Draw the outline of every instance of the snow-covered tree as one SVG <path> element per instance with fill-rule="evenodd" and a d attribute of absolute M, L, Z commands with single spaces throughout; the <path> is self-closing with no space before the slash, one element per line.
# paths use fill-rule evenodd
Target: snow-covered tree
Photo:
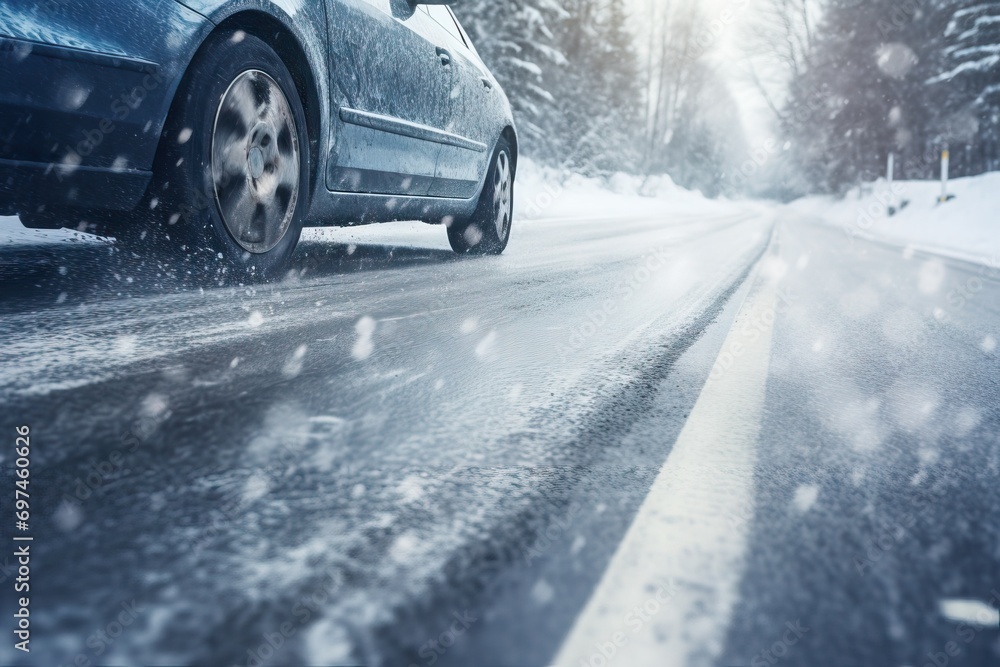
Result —
<path fill-rule="evenodd" d="M 480 52 L 511 98 L 525 154 L 546 164 L 589 175 L 605 175 L 619 171 L 647 174 L 678 173 L 676 181 L 715 194 L 734 147 L 742 142 L 741 125 L 734 121 L 735 106 L 722 78 L 704 64 L 712 39 L 697 3 L 652 3 L 642 7 L 643 17 L 630 14 L 637 6 L 624 0 L 469 0 L 454 7 Z"/>
<path fill-rule="evenodd" d="M 796 168 L 813 190 L 838 191 L 884 174 L 886 154 L 895 152 L 898 178 L 934 178 L 938 173 L 938 157 L 945 144 L 952 149 L 952 175 L 964 176 L 1000 168 L 1000 3 L 975 0 L 823 0 L 823 19 L 789 84 L 788 103 L 778 111 Z"/>
<path fill-rule="evenodd" d="M 1000 4 L 981 0 L 951 0 L 945 3 L 943 12 L 947 19 L 941 51 L 936 61 L 938 71 L 928 81 L 928 91 L 940 108 L 936 125 L 937 139 L 950 144 L 955 154 L 957 173 L 979 173 L 983 171 L 1000 169 Z"/>
<path fill-rule="evenodd" d="M 567 66 L 562 69 L 556 88 L 558 118 L 555 124 L 551 149 L 560 165 L 573 170 L 592 174 L 635 170 L 637 166 L 638 116 L 641 104 L 637 55 L 634 46 L 634 37 L 629 28 L 624 6 L 621 0 L 562 0 L 568 17 L 559 24 L 556 31 L 557 44 L 567 58 Z"/>
<path fill-rule="evenodd" d="M 597 174 L 637 168 L 636 128 L 641 102 L 638 61 L 623 0 L 471 0 L 454 7 L 481 54 L 508 93 L 520 128 L 525 152 L 540 161 L 576 171 Z"/>
<path fill-rule="evenodd" d="M 555 98 L 550 89 L 553 82 L 558 80 L 560 70 L 567 65 L 566 58 L 556 46 L 552 27 L 568 15 L 557 0 L 473 0 L 464 3 L 456 4 L 454 8 L 481 55 L 508 93 L 527 151 L 537 154 L 544 145 L 554 111 Z"/>
<path fill-rule="evenodd" d="M 790 82 L 789 100 L 781 115 L 784 131 L 792 146 L 792 157 L 812 188 L 827 191 L 842 191 L 861 181 L 871 180 L 883 174 L 888 153 L 895 152 L 903 165 L 928 165 L 921 157 L 925 151 L 928 102 L 921 66 L 929 61 L 934 46 L 927 34 L 927 12 L 914 0 L 902 5 L 898 0 L 827 0 L 825 13 L 800 72 Z"/>

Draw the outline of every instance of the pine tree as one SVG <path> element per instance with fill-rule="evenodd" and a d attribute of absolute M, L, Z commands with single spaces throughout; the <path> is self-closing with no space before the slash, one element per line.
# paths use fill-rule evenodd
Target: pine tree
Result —
<path fill-rule="evenodd" d="M 639 61 L 634 33 L 630 30 L 624 0 L 612 0 L 602 26 L 602 52 L 603 61 L 598 68 L 601 78 L 601 95 L 610 123 L 610 129 L 606 136 L 609 158 L 606 162 L 606 167 L 611 170 L 630 170 L 637 166 L 640 155 L 638 148 L 641 97 Z"/>
<path fill-rule="evenodd" d="M 562 167 L 592 175 L 634 170 L 638 167 L 637 137 L 639 112 L 641 105 L 638 60 L 623 1 L 613 0 L 609 3 L 592 0 L 564 0 L 569 17 L 559 24 L 556 34 L 557 44 L 568 60 L 557 85 L 557 109 L 560 121 L 553 138 L 552 150 Z"/>
<path fill-rule="evenodd" d="M 921 12 L 901 12 L 897 0 L 831 0 L 803 72 L 791 81 L 789 103 L 784 112 L 784 131 L 793 144 L 793 156 L 812 186 L 824 191 L 843 191 L 852 185 L 881 176 L 889 152 L 923 152 L 919 131 L 926 99 L 913 91 L 922 89 L 915 74 L 921 61 L 919 32 Z"/>
<path fill-rule="evenodd" d="M 636 137 L 641 102 L 638 61 L 624 0 L 474 0 L 454 7 L 478 49 L 510 97 L 525 152 L 540 161 L 570 170 L 595 175 L 638 168 Z"/>
<path fill-rule="evenodd" d="M 940 141 L 949 143 L 955 156 L 955 174 L 970 175 L 1000 168 L 1000 4 L 975 0 L 948 0 L 942 12 L 947 18 L 940 55 L 935 62 L 938 71 L 927 80 L 929 98 L 936 98 L 940 111 L 936 119 L 937 136 Z"/>

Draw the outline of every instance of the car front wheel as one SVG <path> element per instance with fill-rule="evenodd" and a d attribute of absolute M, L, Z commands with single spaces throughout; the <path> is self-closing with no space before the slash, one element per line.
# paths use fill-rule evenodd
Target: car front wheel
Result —
<path fill-rule="evenodd" d="M 208 41 L 192 65 L 174 104 L 161 144 L 150 208 L 158 210 L 156 231 L 184 249 L 194 265 L 221 272 L 231 271 L 241 278 L 272 277 L 285 270 L 299 238 L 308 197 L 309 145 L 304 111 L 290 72 L 272 48 L 257 38 L 239 31 L 218 34 Z"/>

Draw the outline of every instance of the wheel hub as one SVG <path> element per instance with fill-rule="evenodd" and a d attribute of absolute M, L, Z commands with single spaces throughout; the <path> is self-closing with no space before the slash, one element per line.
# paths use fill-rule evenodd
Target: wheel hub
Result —
<path fill-rule="evenodd" d="M 260 178 L 264 171 L 265 164 L 263 152 L 259 146 L 255 146 L 250 149 L 248 157 L 248 167 L 251 178 L 255 180 Z"/>
<path fill-rule="evenodd" d="M 300 178 L 300 150 L 294 117 L 287 99 L 278 83 L 266 73 L 258 70 L 249 70 L 236 78 L 221 99 L 212 136 L 212 172 L 218 209 L 229 233 L 239 246 L 249 252 L 263 254 L 275 248 L 288 231 L 296 209 Z"/>

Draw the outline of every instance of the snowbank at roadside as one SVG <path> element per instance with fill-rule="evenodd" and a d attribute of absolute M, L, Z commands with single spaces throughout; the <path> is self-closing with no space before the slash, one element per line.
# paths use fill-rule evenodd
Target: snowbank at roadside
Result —
<path fill-rule="evenodd" d="M 620 173 L 607 178 L 591 178 L 543 166 L 527 158 L 519 160 L 515 200 L 515 219 L 523 221 L 572 218 L 585 219 L 622 216 L 685 216 L 702 213 L 719 213 L 746 208 L 745 202 L 738 206 L 723 200 L 709 200 L 700 193 L 684 189 L 665 175 L 647 178 Z"/>
<path fill-rule="evenodd" d="M 907 181 L 894 183 L 891 187 L 884 179 L 864 188 L 860 198 L 857 188 L 841 199 L 827 196 L 807 197 L 791 203 L 787 208 L 800 216 L 810 216 L 841 228 L 850 237 L 873 238 L 993 266 L 1000 266 L 1000 172 L 951 181 L 949 191 L 956 199 L 939 205 L 940 183 L 928 181 Z M 887 215 L 890 205 L 900 209 L 892 216 Z"/>
<path fill-rule="evenodd" d="M 25 228 L 16 216 L 0 216 L 0 249 L 17 245 L 39 245 L 73 243 L 108 243 L 108 240 L 91 235 L 68 229 L 48 230 L 37 230 Z"/>

